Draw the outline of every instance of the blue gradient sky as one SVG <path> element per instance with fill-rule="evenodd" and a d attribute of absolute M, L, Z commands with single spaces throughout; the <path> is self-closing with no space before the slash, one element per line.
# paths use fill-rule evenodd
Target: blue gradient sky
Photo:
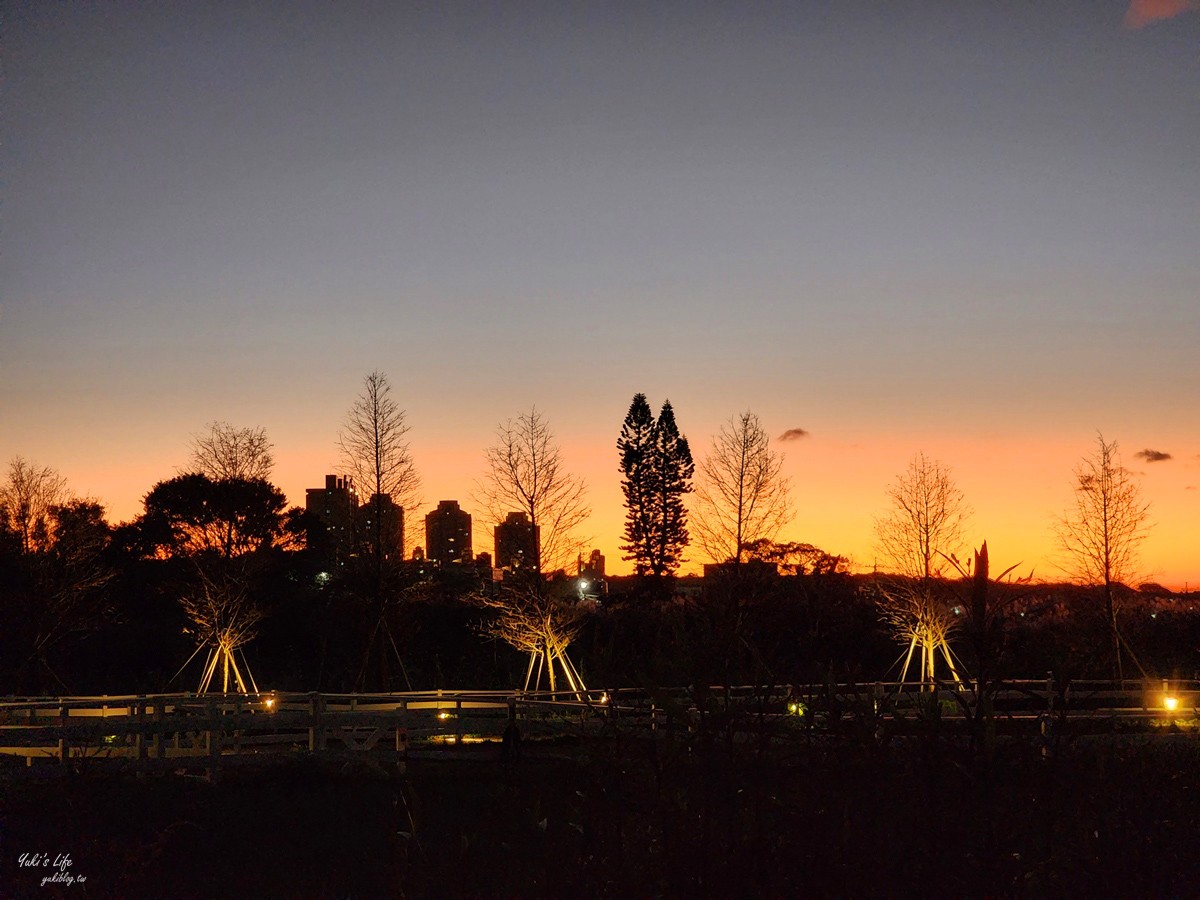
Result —
<path fill-rule="evenodd" d="M 632 393 L 645 390 L 655 407 L 668 396 L 697 451 L 729 414 L 751 407 L 775 433 L 803 427 L 811 436 L 785 445 L 798 508 L 789 536 L 871 563 L 871 529 L 888 483 L 918 449 L 951 465 L 975 509 L 974 539 L 987 538 L 998 561 L 1026 560 L 1051 578 L 1049 518 L 1068 502 L 1071 467 L 1101 432 L 1122 444 L 1160 523 L 1145 548 L 1149 574 L 1171 583 L 1200 580 L 1200 12 L 1126 28 L 1126 2 L 1031 3 L 510 3 L 13 4 L 4 22 L 3 197 L 0 268 L 0 453 L 54 466 L 119 519 L 135 516 L 142 494 L 186 462 L 188 438 L 213 419 L 266 427 L 276 446 L 277 480 L 295 503 L 334 466 L 336 430 L 367 371 L 385 370 L 409 416 L 426 501 L 468 498 L 496 423 L 536 404 L 551 418 L 572 466 L 592 483 L 594 541 L 619 571 L 620 497 L 614 441 Z M 1173 459 L 1143 466 L 1131 454 L 1149 447 Z"/>

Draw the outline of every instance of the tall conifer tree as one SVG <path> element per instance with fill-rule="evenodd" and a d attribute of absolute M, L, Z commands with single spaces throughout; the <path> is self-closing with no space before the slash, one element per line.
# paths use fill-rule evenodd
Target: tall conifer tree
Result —
<path fill-rule="evenodd" d="M 652 575 L 661 576 L 673 574 L 682 562 L 682 553 L 689 540 L 683 494 L 691 492 L 694 464 L 687 438 L 680 434 L 669 399 L 664 403 L 655 427 L 655 481 L 656 495 L 653 513 L 654 519 L 652 529 L 655 545 L 650 564 Z"/>
<path fill-rule="evenodd" d="M 664 404 L 658 420 L 654 418 L 644 394 L 638 393 L 634 398 L 617 443 L 623 480 L 622 484 L 627 510 L 623 549 L 626 554 L 623 558 L 634 562 L 635 574 L 661 576 L 673 574 L 682 562 L 682 552 L 688 541 L 685 509 L 682 498 L 691 488 L 694 465 L 687 439 L 680 434 L 670 402 Z"/>
<path fill-rule="evenodd" d="M 649 572 L 654 543 L 651 534 L 653 517 L 652 508 L 656 494 L 653 473 L 655 433 L 655 420 L 644 393 L 636 393 L 622 427 L 617 446 L 620 456 L 620 468 L 623 475 L 622 487 L 627 511 L 624 535 L 625 543 L 619 548 L 627 554 L 622 558 L 634 561 L 635 574 L 644 575 Z"/>

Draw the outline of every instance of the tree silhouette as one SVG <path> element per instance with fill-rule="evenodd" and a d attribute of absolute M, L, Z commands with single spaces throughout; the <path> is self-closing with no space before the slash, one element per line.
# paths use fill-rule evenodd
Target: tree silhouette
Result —
<path fill-rule="evenodd" d="M 363 390 L 350 409 L 339 437 L 342 470 L 352 479 L 355 490 L 368 494 L 370 525 L 362 539 L 381 579 L 384 565 L 397 548 L 403 556 L 403 548 L 390 547 L 388 539 L 389 515 L 393 504 L 408 514 L 410 521 L 415 521 L 415 512 L 420 503 L 419 492 L 420 482 L 407 437 L 410 428 L 406 420 L 406 414 L 391 397 L 391 386 L 387 376 L 377 370 L 364 379 Z"/>
<path fill-rule="evenodd" d="M 1140 667 L 1123 637 L 1118 624 L 1117 588 L 1136 579 L 1139 548 L 1149 529 L 1149 504 L 1143 501 L 1139 489 L 1121 463 L 1116 442 L 1108 442 L 1098 433 L 1096 451 L 1081 461 L 1074 471 L 1074 506 L 1057 519 L 1055 531 L 1065 557 L 1064 567 L 1071 577 L 1084 584 L 1102 586 L 1107 620 L 1111 632 L 1114 675 L 1123 679 L 1122 647 Z"/>
<path fill-rule="evenodd" d="M 205 474 L 193 473 L 158 482 L 144 498 L 144 512 L 137 522 L 143 544 L 150 554 L 164 558 L 212 555 L 227 559 L 288 543 L 290 538 L 284 513 L 286 498 L 277 487 L 261 479 L 232 479 L 214 480 Z"/>
<path fill-rule="evenodd" d="M 526 583 L 515 586 L 507 586 L 495 597 L 483 596 L 478 598 L 482 605 L 496 612 L 496 618 L 484 626 L 484 633 L 502 640 L 521 652 L 530 654 L 523 690 L 539 690 L 544 672 L 551 692 L 558 690 L 556 670 L 562 673 L 573 692 L 586 690 L 585 684 L 567 655 L 567 648 L 582 629 L 583 615 L 580 609 L 534 584 Z"/>
<path fill-rule="evenodd" d="M 650 563 L 651 573 L 656 576 L 672 575 L 682 562 L 682 554 L 688 543 L 687 512 L 682 496 L 692 491 L 692 479 L 695 467 L 687 439 L 680 434 L 672 406 L 667 400 L 661 410 L 655 427 L 654 456 L 657 494 L 654 508 L 652 540 L 653 552 Z"/>
<path fill-rule="evenodd" d="M 649 573 L 653 555 L 652 528 L 652 510 L 656 493 L 654 481 L 653 460 L 655 438 L 655 420 L 644 393 L 636 393 L 624 422 L 617 444 L 622 475 L 622 490 L 625 498 L 626 516 L 624 535 L 625 543 L 619 548 L 626 553 L 622 559 L 634 561 L 634 574 L 642 576 Z"/>
<path fill-rule="evenodd" d="M 263 428 L 236 427 L 224 422 L 209 422 L 207 433 L 193 436 L 191 464 L 192 471 L 204 474 L 215 481 L 232 479 L 269 481 L 274 463 L 271 451 L 273 447 Z"/>
<path fill-rule="evenodd" d="M 959 625 L 953 604 L 937 581 L 943 563 L 951 558 L 958 547 L 968 510 L 947 466 L 918 452 L 887 493 L 891 501 L 891 512 L 875 522 L 879 549 L 896 577 L 881 580 L 878 601 L 882 617 L 908 649 L 900 676 L 903 681 L 915 651 L 920 650 L 920 681 L 932 682 L 936 676 L 936 659 L 940 653 L 955 680 L 959 678 L 948 641 Z"/>
<path fill-rule="evenodd" d="M 732 561 L 736 566 L 746 560 L 746 545 L 761 539 L 773 539 L 791 515 L 788 480 L 782 475 L 783 456 L 770 450 L 770 439 L 757 416 L 747 411 L 731 418 L 713 439 L 709 453 L 699 464 L 701 479 L 696 492 L 698 500 L 696 530 L 700 543 L 714 562 Z"/>
<path fill-rule="evenodd" d="M 240 691 L 248 689 L 241 668 L 254 685 L 244 658 L 240 668 L 234 653 L 255 636 L 258 624 L 266 615 L 252 588 L 275 550 L 294 545 L 300 531 L 294 516 L 285 513 L 286 498 L 279 489 L 264 480 L 231 478 L 217 481 L 196 472 L 160 482 L 144 497 L 144 514 L 134 523 L 143 554 L 179 563 L 175 594 L 190 623 L 187 629 L 197 640 L 196 654 L 208 650 L 199 689 L 207 691 L 219 666 L 223 669 L 222 691 L 236 685 Z"/>
<path fill-rule="evenodd" d="M 585 498 L 586 486 L 582 479 L 567 472 L 562 468 L 561 451 L 555 441 L 548 422 L 535 407 L 497 428 L 496 443 L 485 450 L 487 470 L 477 492 L 477 498 L 493 522 L 502 523 L 509 512 L 524 511 L 539 539 L 533 570 L 537 575 L 565 567 L 576 558 L 584 543 L 573 532 L 591 514 Z"/>
<path fill-rule="evenodd" d="M 74 498 L 42 510 L 31 505 L 31 518 L 36 524 L 22 550 L 21 531 L 0 516 L 0 597 L 0 656 L 3 682 L 11 693 L 30 687 L 62 691 L 67 687 L 55 656 L 67 652 L 71 641 L 97 629 L 109 618 L 114 606 L 110 586 L 116 574 L 107 556 L 111 531 L 101 506 L 93 501 Z"/>
<path fill-rule="evenodd" d="M 39 467 L 18 456 L 11 461 L 7 481 L 0 483 L 0 528 L 11 531 L 15 536 L 21 552 L 27 554 L 41 549 L 49 538 L 51 508 L 66 499 L 66 480 L 50 467 Z"/>
<path fill-rule="evenodd" d="M 911 459 L 907 468 L 887 491 L 892 510 L 884 517 L 876 520 L 875 526 L 879 550 L 893 572 L 926 584 L 939 574 L 945 559 L 959 549 L 964 524 L 969 514 L 963 495 L 952 479 L 950 469 L 939 461 L 931 460 L 922 451 Z"/>
<path fill-rule="evenodd" d="M 849 562 L 845 557 L 828 553 L 811 544 L 790 542 L 778 543 L 765 539 L 760 539 L 746 544 L 745 548 L 747 559 L 769 563 L 775 565 L 781 575 L 794 576 L 815 575 L 819 576 L 848 574 Z"/>
<path fill-rule="evenodd" d="M 378 678 L 384 687 L 390 687 L 392 657 L 397 663 L 406 686 L 411 687 L 395 638 L 395 613 L 406 589 L 400 566 L 405 555 L 405 543 L 415 541 L 411 533 L 404 534 L 400 517 L 407 513 L 411 521 L 420 502 L 418 494 L 420 483 L 407 437 L 410 428 L 405 413 L 390 396 L 391 386 L 385 374 L 375 370 L 364 379 L 363 390 L 351 407 L 339 437 L 343 469 L 357 490 L 369 492 L 368 500 L 359 511 L 355 544 L 360 548 L 359 562 L 349 573 L 352 591 L 366 600 L 366 637 L 356 687 L 362 690 L 370 677 Z"/>
<path fill-rule="evenodd" d="M 680 434 L 670 402 L 665 402 L 656 422 L 644 394 L 638 393 L 633 400 L 617 444 L 626 508 L 625 543 L 620 548 L 627 553 L 623 558 L 634 562 L 635 574 L 661 576 L 673 574 L 682 562 L 682 553 L 688 542 L 687 513 L 682 497 L 691 490 L 694 465 L 687 439 Z"/>

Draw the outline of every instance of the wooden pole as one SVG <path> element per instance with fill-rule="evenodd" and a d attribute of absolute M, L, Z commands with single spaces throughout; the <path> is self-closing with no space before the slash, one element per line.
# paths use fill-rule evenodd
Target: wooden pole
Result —
<path fill-rule="evenodd" d="M 213 647 L 210 651 L 209 655 L 206 659 L 204 674 L 203 672 L 198 693 L 207 693 L 219 659 L 218 655 L 217 648 Z"/>
<path fill-rule="evenodd" d="M 900 676 L 900 681 L 902 685 L 906 679 L 907 674 L 917 643 L 917 636 L 914 634 L 910 642 Z"/>
<path fill-rule="evenodd" d="M 530 656 L 529 664 L 527 668 L 527 672 L 523 691 L 528 692 L 531 678 L 533 674 L 534 666 L 537 660 L 538 656 L 536 651 L 531 651 Z"/>
<path fill-rule="evenodd" d="M 69 764 L 70 747 L 65 737 L 65 729 L 69 723 L 69 711 L 65 705 L 60 704 L 58 711 L 60 728 L 64 729 L 60 734 L 58 745 L 58 754 L 60 759 L 60 763 L 65 767 Z"/>

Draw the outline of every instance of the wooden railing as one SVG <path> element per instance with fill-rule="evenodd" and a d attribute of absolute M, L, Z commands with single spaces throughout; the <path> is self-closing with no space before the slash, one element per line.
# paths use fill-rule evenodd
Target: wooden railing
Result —
<path fill-rule="evenodd" d="M 375 760 L 402 762 L 411 743 L 422 748 L 500 739 L 512 724 L 526 737 L 623 729 L 652 734 L 664 730 L 696 730 L 718 714 L 727 729 L 751 732 L 769 723 L 791 725 L 790 717 L 805 719 L 806 728 L 830 729 L 841 719 L 866 713 L 899 720 L 937 704 L 942 719 L 965 719 L 978 713 L 980 696 L 974 684 L 875 684 L 745 686 L 696 688 L 591 690 L 587 692 L 443 691 L 372 694 L 301 693 L 128 695 L 93 697 L 11 697 L 0 700 L 0 755 L 23 758 L 30 768 L 41 759 L 82 766 L 116 762 L 142 771 L 196 769 L 214 773 L 221 767 L 263 759 L 269 753 L 366 754 Z M 1008 681 L 987 691 L 989 709 L 1011 721 L 1054 715 L 1062 719 L 1196 720 L 1200 683 L 1192 681 L 1076 681 L 1065 685 L 1044 679 Z"/>

